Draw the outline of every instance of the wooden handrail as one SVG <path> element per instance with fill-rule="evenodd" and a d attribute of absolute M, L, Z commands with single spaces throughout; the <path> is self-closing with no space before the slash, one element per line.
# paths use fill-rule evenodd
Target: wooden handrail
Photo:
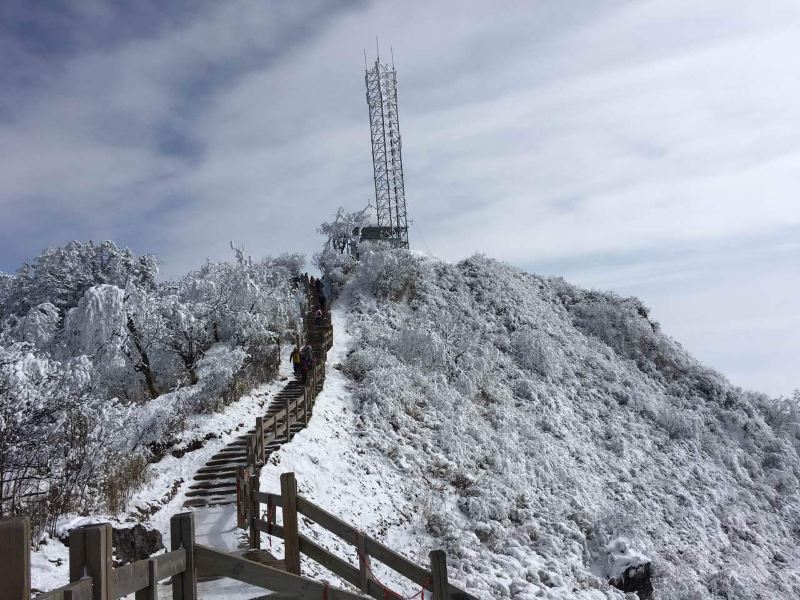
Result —
<path fill-rule="evenodd" d="M 145 559 L 116 568 L 113 572 L 114 580 L 115 598 L 120 598 L 148 587 L 151 582 L 149 564 L 151 560 L 155 561 L 157 572 L 157 582 L 183 572 L 186 566 L 186 550 L 181 548 L 150 559 Z"/>
<path fill-rule="evenodd" d="M 65 592 L 71 592 L 71 600 L 92 600 L 92 584 L 93 582 L 91 577 L 87 577 L 75 582 L 73 582 L 59 588 L 51 590 L 37 596 L 35 600 L 64 600 Z"/>
<path fill-rule="evenodd" d="M 239 557 L 223 553 L 201 545 L 195 545 L 195 556 L 199 573 L 204 576 L 222 576 L 267 589 L 280 594 L 286 594 L 298 600 L 319 600 L 324 597 L 330 600 L 365 600 L 364 596 L 322 583 Z"/>
<path fill-rule="evenodd" d="M 364 534 L 354 527 L 303 497 L 298 495 L 295 501 L 298 512 L 356 548 L 361 541 L 366 555 L 364 558 L 374 558 L 404 577 L 429 590 L 434 591 L 434 577 L 432 572 L 423 568 L 371 537 Z M 357 587 L 362 584 L 362 574 L 358 568 L 323 548 L 305 536 L 299 533 L 299 548 L 301 553 L 321 564 Z M 253 525 L 258 531 L 284 539 L 285 531 L 283 527 L 275 523 L 271 524 L 256 518 Z M 281 495 L 259 491 L 254 493 L 254 499 L 258 504 L 271 502 L 274 507 L 283 508 L 283 499 Z M 474 597 L 448 582 L 447 587 L 451 597 L 474 600 Z M 367 591 L 369 595 L 380 600 L 385 597 L 386 591 L 380 585 L 372 583 Z"/>
<path fill-rule="evenodd" d="M 325 529 L 336 535 L 351 545 L 356 546 L 358 542 L 358 536 L 363 535 L 367 555 L 381 562 L 403 576 L 421 585 L 428 581 L 427 589 L 431 589 L 430 584 L 431 573 L 373 538 L 362 533 L 352 526 L 301 496 L 298 496 L 297 501 L 298 511 Z M 465 594 L 462 590 L 450 584 L 450 594 Z"/>
<path fill-rule="evenodd" d="M 193 558 L 194 534 L 192 513 L 182 513 L 172 517 L 171 523 L 173 548 L 170 552 L 115 568 L 111 568 L 111 528 L 108 523 L 93 525 L 73 530 L 70 534 L 70 571 L 73 581 L 66 585 L 37 596 L 37 600 L 115 600 L 137 592 L 137 599 L 143 590 L 155 591 L 159 580 L 173 578 L 173 600 L 192 600 L 196 599 Z M 145 593 L 144 597 L 156 597 Z"/>

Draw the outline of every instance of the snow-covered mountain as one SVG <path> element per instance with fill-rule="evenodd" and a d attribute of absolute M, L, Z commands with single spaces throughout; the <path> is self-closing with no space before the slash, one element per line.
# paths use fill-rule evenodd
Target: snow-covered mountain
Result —
<path fill-rule="evenodd" d="M 797 399 L 780 401 L 735 388 L 721 375 L 702 365 L 660 330 L 640 301 L 578 288 L 561 280 L 538 277 L 479 255 L 456 264 L 402 250 L 365 251 L 340 294 L 336 311 L 338 347 L 331 356 L 340 368 L 330 376 L 310 428 L 279 453 L 261 483 L 268 488 L 279 471 L 297 469 L 302 493 L 369 530 L 422 563 L 431 546 L 447 549 L 452 577 L 482 598 L 624 598 L 625 594 L 608 583 L 634 570 L 652 581 L 654 599 L 711 599 L 800 598 L 800 521 Z"/>

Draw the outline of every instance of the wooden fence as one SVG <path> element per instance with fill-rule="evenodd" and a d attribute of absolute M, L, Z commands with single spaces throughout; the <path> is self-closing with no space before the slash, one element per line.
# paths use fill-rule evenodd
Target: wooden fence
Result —
<path fill-rule="evenodd" d="M 194 543 L 194 514 L 189 512 L 173 516 L 171 522 L 171 552 L 115 568 L 112 564 L 111 524 L 96 524 L 70 531 L 69 556 L 69 583 L 59 588 L 37 595 L 36 600 L 115 600 L 131 594 L 138 600 L 158 600 L 160 581 L 170 579 L 173 600 L 194 600 L 198 598 L 197 585 L 198 578 L 226 577 L 271 591 L 276 600 L 296 599 L 301 600 L 369 600 L 367 597 L 223 552 Z M 0 595 L 5 600 L 30 600 L 30 524 L 26 516 L 0 520 Z"/>
<path fill-rule="evenodd" d="M 284 539 L 285 557 L 279 560 L 262 552 L 258 558 L 273 567 L 301 576 L 301 554 L 322 565 L 369 596 L 378 600 L 399 599 L 403 597 L 378 582 L 372 573 L 370 561 L 375 559 L 419 586 L 431 592 L 436 600 L 448 598 L 473 599 L 469 594 L 448 583 L 445 553 L 436 550 L 430 554 L 431 570 L 426 570 L 297 494 L 296 482 L 293 472 L 281 475 L 281 495 L 260 492 L 260 470 L 264 463 L 264 451 L 270 444 L 291 440 L 292 424 L 301 420 L 306 424 L 324 380 L 327 351 L 332 347 L 333 331 L 328 317 L 321 319 L 318 323 L 307 310 L 304 325 L 306 340 L 313 348 L 319 362 L 307 379 L 302 396 L 287 400 L 284 408 L 268 418 L 257 418 L 255 432 L 248 440 L 247 465 L 237 468 L 237 526 L 248 531 L 251 550 L 260 550 L 262 532 Z M 355 567 L 346 560 L 330 552 L 298 531 L 298 514 L 328 530 L 351 545 L 357 553 L 359 566 Z M 275 522 L 276 509 L 282 511 L 282 526 Z M 266 503 L 268 519 L 263 520 L 261 507 Z"/>
<path fill-rule="evenodd" d="M 281 495 L 259 491 L 258 474 L 248 477 L 247 470 L 242 469 L 240 487 L 243 491 L 237 506 L 237 522 L 240 528 L 248 530 L 252 549 L 260 549 L 261 532 L 283 539 L 285 552 L 284 557 L 276 566 L 296 575 L 301 575 L 301 554 L 315 561 L 376 600 L 398 599 L 403 597 L 381 584 L 372 574 L 371 559 L 379 561 L 394 571 L 432 593 L 435 600 L 448 598 L 474 600 L 474 597 L 448 582 L 445 552 L 436 550 L 429 555 L 432 568 L 428 571 L 298 494 L 294 473 L 284 473 L 281 477 Z M 298 514 L 321 526 L 352 546 L 358 558 L 358 567 L 329 551 L 298 531 Z M 276 508 L 282 511 L 282 525 L 276 523 Z M 262 504 L 267 506 L 265 521 L 261 508 Z"/>
<path fill-rule="evenodd" d="M 321 361 L 314 366 L 307 376 L 302 393 L 293 398 L 285 398 L 283 408 L 266 416 L 256 418 L 255 432 L 249 435 L 247 439 L 247 463 L 250 470 L 254 472 L 264 465 L 266 448 L 271 445 L 276 445 L 290 441 L 292 434 L 292 426 L 299 424 L 307 425 L 316 398 L 324 382 L 326 370 L 325 362 Z"/>
<path fill-rule="evenodd" d="M 268 450 L 292 439 L 293 427 L 307 424 L 326 375 L 326 356 L 333 343 L 333 332 L 328 316 L 318 322 L 309 310 L 304 321 L 305 338 L 314 350 L 317 362 L 306 378 L 302 394 L 286 398 L 280 409 L 256 420 L 255 432 L 247 438 L 247 466 L 237 468 L 237 525 L 249 531 L 250 545 L 259 560 L 226 553 L 195 543 L 193 514 L 189 512 L 172 516 L 170 527 L 171 552 L 115 568 L 112 563 L 112 530 L 110 524 L 92 525 L 70 531 L 69 556 L 69 584 L 37 596 L 37 600 L 115 600 L 131 594 L 138 600 L 157 600 L 159 582 L 170 578 L 173 600 L 196 600 L 198 578 L 227 577 L 269 590 L 275 600 L 387 600 L 404 598 L 380 583 L 372 574 L 371 561 L 375 559 L 430 593 L 435 600 L 475 598 L 448 582 L 445 552 L 439 550 L 430 552 L 430 571 L 423 568 L 299 495 L 294 474 L 285 472 L 281 477 L 281 494 L 264 493 L 259 490 L 259 474 Z M 5 600 L 30 600 L 30 523 L 26 516 L 0 520 L 0 596 Z M 353 547 L 358 558 L 358 567 L 322 547 L 298 531 L 298 514 L 331 532 Z M 359 589 L 362 593 L 354 593 L 301 576 L 301 554 L 315 561 Z M 283 560 L 259 553 L 262 532 L 283 539 L 285 551 Z M 275 518 L 277 509 L 281 509 L 282 523 L 278 525 Z M 267 520 L 263 519 L 261 508 L 266 503 Z M 417 596 L 424 600 L 422 590 Z"/>

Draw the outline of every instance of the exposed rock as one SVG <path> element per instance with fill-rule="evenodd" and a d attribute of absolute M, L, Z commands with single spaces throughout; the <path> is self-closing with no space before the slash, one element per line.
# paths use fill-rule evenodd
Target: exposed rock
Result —
<path fill-rule="evenodd" d="M 613 586 L 623 591 L 628 592 L 637 593 L 640 600 L 652 600 L 653 596 L 652 573 L 651 563 L 647 562 L 636 566 L 632 566 L 625 570 L 621 577 L 610 581 Z"/>
<path fill-rule="evenodd" d="M 164 547 L 161 533 L 153 529 L 148 529 L 139 523 L 129 528 L 113 528 L 113 538 L 112 542 L 117 559 L 123 564 L 125 564 L 147 558 Z"/>

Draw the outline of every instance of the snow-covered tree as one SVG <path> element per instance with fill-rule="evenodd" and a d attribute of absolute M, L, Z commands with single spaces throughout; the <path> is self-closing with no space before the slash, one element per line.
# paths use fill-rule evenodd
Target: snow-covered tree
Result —
<path fill-rule="evenodd" d="M 104 241 L 99 243 L 90 242 L 84 243 L 72 242 L 62 247 L 45 250 L 34 260 L 23 264 L 11 281 L 0 284 L 6 291 L 1 293 L 4 297 L 0 307 L 3 311 L 2 317 L 11 314 L 21 315 L 27 313 L 32 307 L 49 302 L 62 312 L 75 306 L 88 288 L 102 283 L 124 288 L 130 283 L 148 289 L 153 289 L 158 269 L 156 258 L 150 255 L 136 257 L 130 250 L 118 248 L 113 242 Z"/>
<path fill-rule="evenodd" d="M 326 238 L 322 252 L 314 254 L 313 261 L 322 274 L 333 297 L 337 296 L 339 291 L 353 271 L 357 262 L 361 232 L 361 228 L 368 224 L 368 206 L 360 211 L 348 212 L 340 206 L 333 221 L 322 223 L 317 231 Z"/>
<path fill-rule="evenodd" d="M 211 262 L 175 281 L 156 283 L 157 264 L 153 256 L 138 257 L 110 242 L 73 244 L 45 251 L 13 275 L 0 274 L 0 471 L 3 486 L 0 510 L 3 514 L 27 512 L 43 527 L 65 512 L 103 504 L 109 511 L 121 508 L 130 489 L 141 482 L 152 446 L 169 444 L 191 413 L 215 409 L 277 373 L 279 341 L 289 337 L 299 321 L 301 293 L 296 284 L 305 260 L 300 254 L 253 260 L 239 252 L 236 262 Z"/>

